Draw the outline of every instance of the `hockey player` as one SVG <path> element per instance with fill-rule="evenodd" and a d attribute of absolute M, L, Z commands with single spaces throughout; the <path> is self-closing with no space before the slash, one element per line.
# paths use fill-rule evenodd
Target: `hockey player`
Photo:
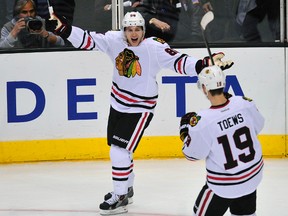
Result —
<path fill-rule="evenodd" d="M 125 14 L 121 31 L 109 31 L 104 34 L 100 34 L 95 32 L 85 31 L 77 27 L 67 25 L 54 14 L 53 19 L 57 21 L 57 26 L 54 32 L 64 38 L 69 40 L 75 48 L 90 50 L 98 50 L 107 54 L 115 66 L 113 73 L 111 95 L 111 104 L 107 132 L 108 145 L 110 146 L 110 157 L 112 165 L 112 177 L 114 190 L 104 196 L 104 202 L 100 204 L 100 214 L 107 215 L 123 213 L 127 212 L 127 205 L 129 201 L 132 203 L 134 174 L 133 169 L 133 155 L 145 130 L 148 126 L 153 116 L 153 113 L 157 103 L 158 93 L 158 88 L 156 80 L 156 76 L 160 70 L 165 68 L 170 69 L 180 74 L 192 76 L 196 76 L 198 71 L 200 72 L 203 67 L 209 65 L 210 61 L 206 58 L 200 60 L 178 52 L 170 48 L 168 44 L 164 41 L 156 37 L 144 38 L 145 32 L 145 21 L 139 12 L 129 12 Z M 234 62 L 228 61 L 222 62 L 223 53 L 212 55 L 216 63 L 224 69 L 231 67 Z"/>
<path fill-rule="evenodd" d="M 235 215 L 255 216 L 256 208 L 256 189 L 262 178 L 263 163 L 261 146 L 257 138 L 257 134 L 261 131 L 264 125 L 264 119 L 256 107 L 252 100 L 241 96 L 233 96 L 222 93 L 225 86 L 225 75 L 218 66 L 212 66 L 204 68 L 198 76 L 198 87 L 204 92 L 211 104 L 210 108 L 201 111 L 197 113 L 193 112 L 187 113 L 181 118 L 180 127 L 180 137 L 184 144 L 182 151 L 188 160 L 193 161 L 204 159 L 206 160 L 207 179 L 206 183 L 200 192 L 196 200 L 193 210 L 195 216 L 223 216 L 229 207 L 231 215 Z"/>

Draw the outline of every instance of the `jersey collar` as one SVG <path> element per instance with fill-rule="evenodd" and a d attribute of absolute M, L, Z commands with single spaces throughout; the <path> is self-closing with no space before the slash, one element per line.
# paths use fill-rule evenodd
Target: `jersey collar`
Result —
<path fill-rule="evenodd" d="M 215 106 L 211 106 L 210 109 L 217 109 L 222 108 L 229 104 L 230 102 L 229 98 L 224 104 L 219 105 Z"/>

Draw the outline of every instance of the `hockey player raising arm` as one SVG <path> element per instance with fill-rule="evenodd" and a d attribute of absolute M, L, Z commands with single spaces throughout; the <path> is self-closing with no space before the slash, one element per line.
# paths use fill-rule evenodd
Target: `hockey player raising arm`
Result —
<path fill-rule="evenodd" d="M 104 202 L 99 205 L 101 215 L 109 215 L 123 213 L 127 212 L 127 204 L 132 202 L 134 174 L 133 169 L 133 154 L 137 148 L 144 131 L 148 126 L 153 116 L 153 113 L 157 103 L 158 93 L 158 88 L 156 80 L 156 75 L 162 68 L 170 69 L 180 74 L 192 76 L 196 76 L 204 66 L 208 66 L 210 62 L 208 58 L 199 60 L 171 49 L 168 44 L 164 41 L 156 37 L 144 38 L 145 32 L 145 21 L 139 12 L 129 12 L 123 17 L 122 31 L 109 31 L 103 34 L 83 30 L 77 27 L 67 25 L 55 15 L 53 17 L 57 22 L 57 26 L 54 32 L 64 38 L 69 40 L 76 48 L 88 50 L 98 50 L 107 54 L 110 58 L 114 65 L 111 93 L 111 102 L 107 132 L 108 145 L 110 146 L 110 157 L 112 165 L 112 177 L 114 190 L 104 196 Z M 224 69 L 231 67 L 233 63 L 229 61 L 224 62 L 220 59 L 225 56 L 222 52 L 214 55 L 214 61 Z"/>
<path fill-rule="evenodd" d="M 219 67 L 215 66 L 211 66 L 203 69 L 198 76 L 198 87 L 204 92 L 212 106 L 197 113 L 193 112 L 187 113 L 181 118 L 180 127 L 180 137 L 184 144 L 182 150 L 185 156 L 189 160 L 194 161 L 202 159 L 206 160 L 207 181 L 200 192 L 196 200 L 193 210 L 195 216 L 223 216 L 229 208 L 232 215 L 256 216 L 256 189 L 262 178 L 263 163 L 261 146 L 257 137 L 264 125 L 264 119 L 256 107 L 252 100 L 241 96 L 232 96 L 223 92 L 225 85 L 225 75 Z"/>

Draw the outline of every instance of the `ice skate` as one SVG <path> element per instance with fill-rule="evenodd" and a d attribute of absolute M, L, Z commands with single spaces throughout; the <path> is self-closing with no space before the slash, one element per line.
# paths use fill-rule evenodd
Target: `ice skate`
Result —
<path fill-rule="evenodd" d="M 100 209 L 100 215 L 113 215 L 120 214 L 128 212 L 128 210 L 126 206 L 128 205 L 128 195 L 116 195 L 116 194 L 112 192 L 108 194 L 110 194 L 110 198 L 109 198 L 102 203 L 101 203 L 99 207 Z"/>
<path fill-rule="evenodd" d="M 128 204 L 132 204 L 133 202 L 133 197 L 134 193 L 133 186 L 132 186 L 128 188 L 128 194 L 127 192 L 128 200 Z M 111 192 L 107 193 L 104 197 L 104 199 L 105 201 L 111 198 L 112 197 L 112 193 L 114 192 Z"/>

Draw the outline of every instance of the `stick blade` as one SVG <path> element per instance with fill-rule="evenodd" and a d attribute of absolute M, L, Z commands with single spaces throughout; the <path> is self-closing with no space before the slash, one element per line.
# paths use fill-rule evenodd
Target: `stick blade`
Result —
<path fill-rule="evenodd" d="M 210 11 L 206 13 L 205 14 L 202 18 L 200 24 L 203 30 L 205 30 L 207 25 L 214 19 L 214 13 L 211 11 Z"/>

